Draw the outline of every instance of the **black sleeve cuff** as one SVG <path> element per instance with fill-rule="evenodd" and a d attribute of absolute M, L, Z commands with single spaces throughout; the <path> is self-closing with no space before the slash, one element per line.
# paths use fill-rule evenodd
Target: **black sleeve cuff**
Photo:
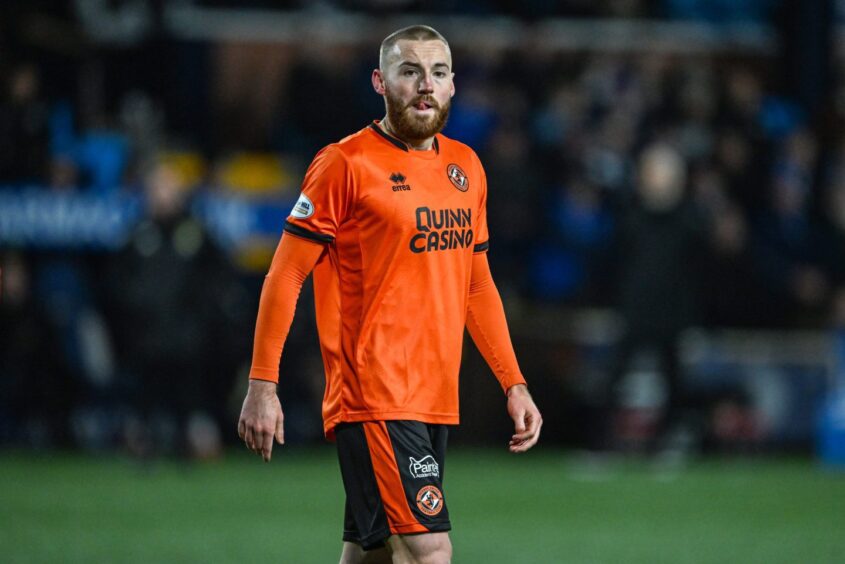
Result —
<path fill-rule="evenodd" d="M 293 224 L 289 221 L 286 221 L 284 231 L 296 236 L 311 240 L 316 242 L 328 244 L 334 242 L 334 237 L 323 234 L 315 233 L 297 225 Z"/>
<path fill-rule="evenodd" d="M 474 245 L 473 252 L 476 253 L 484 252 L 488 251 L 489 247 L 489 241 L 485 241 L 485 242 Z"/>

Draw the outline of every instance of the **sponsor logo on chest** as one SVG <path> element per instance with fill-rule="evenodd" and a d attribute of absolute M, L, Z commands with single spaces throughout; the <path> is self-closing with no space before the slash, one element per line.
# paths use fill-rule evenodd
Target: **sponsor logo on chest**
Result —
<path fill-rule="evenodd" d="M 412 237 L 409 243 L 410 249 L 413 253 L 434 252 L 455 249 L 469 248 L 472 244 L 474 236 L 472 228 L 472 208 L 456 208 L 434 209 L 424 206 L 415 209 L 415 222 L 418 233 Z"/>

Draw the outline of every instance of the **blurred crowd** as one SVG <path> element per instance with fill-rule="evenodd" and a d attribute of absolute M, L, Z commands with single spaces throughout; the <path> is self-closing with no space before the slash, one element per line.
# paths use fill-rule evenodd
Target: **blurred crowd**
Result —
<path fill-rule="evenodd" d="M 384 105 L 368 84 L 376 59 L 375 46 L 196 45 L 154 38 L 136 49 L 104 49 L 67 54 L 4 51 L 0 100 L 0 193 L 30 189 L 67 194 L 133 194 L 145 202 L 143 216 L 116 250 L 30 249 L 1 244 L 2 260 L 0 442 L 38 444 L 75 443 L 94 449 L 123 444 L 141 456 L 157 448 L 208 457 L 220 449 L 220 428 L 230 424 L 233 398 L 249 361 L 253 323 L 262 277 L 275 241 L 263 241 L 258 253 L 223 246 L 192 211 L 191 200 L 209 192 L 293 201 L 304 168 L 318 149 L 382 117 Z M 833 84 L 824 107 L 805 107 L 783 95 L 766 57 L 575 52 L 552 54 L 520 47 L 512 50 L 454 51 L 457 93 L 445 133 L 474 147 L 485 164 L 489 183 L 490 260 L 499 288 L 508 304 L 580 308 L 613 308 L 627 322 L 612 380 L 622 373 L 633 351 L 644 343 L 659 347 L 670 383 L 677 377 L 677 336 L 688 327 L 820 328 L 829 326 L 834 303 L 845 295 L 845 87 Z M 291 367 L 308 361 L 302 347 L 288 347 Z M 318 403 L 319 387 L 292 390 L 293 394 Z M 305 414 L 302 437 L 320 434 Z M 299 316 L 301 330 L 309 340 L 314 327 Z"/>

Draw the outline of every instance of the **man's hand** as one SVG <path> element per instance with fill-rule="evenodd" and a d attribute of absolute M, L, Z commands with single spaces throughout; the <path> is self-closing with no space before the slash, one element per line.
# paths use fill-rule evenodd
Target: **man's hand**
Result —
<path fill-rule="evenodd" d="M 268 381 L 250 380 L 248 392 L 244 401 L 238 425 L 238 433 L 248 448 L 263 458 L 265 462 L 270 462 L 274 436 L 279 444 L 284 444 L 283 425 L 283 414 L 279 400 L 276 394 L 276 384 Z"/>
<path fill-rule="evenodd" d="M 536 444 L 539 438 L 542 421 L 540 413 L 533 401 L 526 385 L 520 384 L 510 387 L 507 391 L 507 406 L 508 412 L 515 425 L 515 432 L 509 444 L 509 450 L 514 453 L 525 452 Z"/>

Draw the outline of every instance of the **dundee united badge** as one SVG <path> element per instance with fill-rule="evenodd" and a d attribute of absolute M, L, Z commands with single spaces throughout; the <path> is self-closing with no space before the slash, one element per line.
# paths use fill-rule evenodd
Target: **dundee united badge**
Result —
<path fill-rule="evenodd" d="M 462 169 L 456 164 L 449 164 L 447 168 L 447 176 L 454 186 L 460 191 L 465 192 L 468 190 L 469 184 L 468 178 Z"/>
<path fill-rule="evenodd" d="M 416 503 L 420 511 L 429 516 L 434 516 L 439 514 L 443 507 L 443 499 L 440 491 L 436 486 L 428 485 L 420 489 L 416 496 Z"/>

